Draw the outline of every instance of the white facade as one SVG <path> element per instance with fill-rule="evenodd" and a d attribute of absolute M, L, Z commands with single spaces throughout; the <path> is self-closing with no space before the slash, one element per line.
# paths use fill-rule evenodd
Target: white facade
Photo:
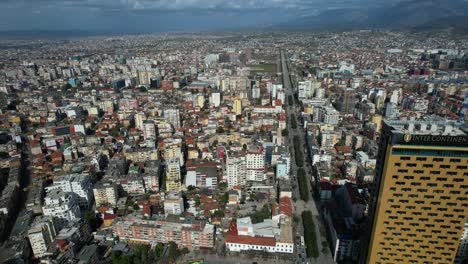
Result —
<path fill-rule="evenodd" d="M 265 180 L 265 175 L 264 171 L 265 165 L 265 154 L 262 150 L 258 152 L 248 152 L 246 155 L 246 168 L 247 180 L 252 181 L 261 181 Z"/>
<path fill-rule="evenodd" d="M 250 250 L 263 251 L 265 251 L 269 253 L 288 253 L 292 254 L 294 252 L 294 248 L 293 243 L 280 243 L 276 242 L 274 246 L 269 246 L 252 244 L 234 243 L 226 242 L 226 246 L 229 251 L 234 252 L 238 252 Z"/>
<path fill-rule="evenodd" d="M 96 207 L 99 207 L 108 205 L 112 206 L 116 206 L 118 198 L 117 185 L 113 183 L 108 182 L 106 183 L 99 184 L 94 187 L 93 186 L 93 191 L 95 199 Z"/>
<path fill-rule="evenodd" d="M 52 186 L 46 188 L 47 192 L 58 189 L 64 192 L 70 192 L 75 193 L 78 197 L 78 201 L 80 208 L 87 209 L 90 205 L 93 200 L 92 184 L 88 175 L 82 174 L 69 174 L 71 175 L 60 176 L 54 178 L 54 182 Z"/>
<path fill-rule="evenodd" d="M 75 221 L 80 219 L 81 215 L 77 195 L 74 193 L 68 192 L 64 192 L 58 189 L 56 189 L 49 192 L 45 198 L 44 205 L 42 208 L 44 216 L 51 216 L 56 218 L 59 229 L 65 226 L 67 223 Z"/>
<path fill-rule="evenodd" d="M 156 129 L 154 123 L 151 121 L 144 121 L 143 124 L 143 132 L 145 140 L 151 138 L 156 138 Z"/>
<path fill-rule="evenodd" d="M 136 114 L 135 115 L 135 127 L 140 130 L 143 131 L 144 129 L 144 122 L 146 119 L 146 117 L 144 113 L 140 112 Z"/>
<path fill-rule="evenodd" d="M 146 193 L 144 182 L 142 177 L 138 176 L 134 176 L 134 177 L 120 179 L 119 182 L 125 192 L 131 195 L 136 195 L 134 196 L 142 195 Z"/>
<path fill-rule="evenodd" d="M 180 181 L 181 179 L 180 167 L 178 159 L 170 159 L 172 160 L 167 160 L 166 169 L 166 177 L 167 181 Z"/>
<path fill-rule="evenodd" d="M 173 108 L 169 108 L 171 109 L 165 109 L 164 112 L 164 117 L 175 129 L 176 131 L 180 126 L 180 116 L 179 109 Z"/>
<path fill-rule="evenodd" d="M 187 173 L 185 180 L 185 185 L 186 187 L 191 186 L 203 188 L 215 188 L 217 185 L 217 177 L 209 177 L 205 174 L 197 171 L 195 170 L 188 170 Z"/>
<path fill-rule="evenodd" d="M 249 250 L 262 251 L 270 253 L 293 253 L 294 249 L 294 245 L 292 241 L 292 237 L 288 239 L 289 241 L 281 240 L 281 232 L 289 232 L 284 229 L 280 229 L 275 222 L 270 219 L 268 219 L 263 222 L 255 224 L 252 224 L 250 217 L 246 217 L 244 218 L 240 218 L 236 220 L 238 235 L 238 239 L 232 240 L 228 237 L 226 240 L 226 246 L 229 251 L 238 252 Z M 288 231 L 291 232 L 291 226 L 289 225 Z M 247 238 L 245 240 L 241 237 Z"/>
<path fill-rule="evenodd" d="M 246 182 L 246 161 L 245 156 L 241 155 L 228 155 L 227 157 L 226 164 L 227 176 L 228 186 L 231 187 L 239 185 L 244 185 Z"/>
<path fill-rule="evenodd" d="M 40 258 L 46 255 L 47 249 L 54 240 L 57 234 L 57 232 L 54 225 L 53 218 L 49 217 L 44 217 L 36 220 L 32 225 L 28 232 L 28 238 L 35 258 Z"/>
<path fill-rule="evenodd" d="M 166 215 L 171 214 L 175 215 L 179 215 L 183 213 L 184 211 L 184 204 L 183 199 L 181 195 L 181 193 L 169 193 L 164 201 L 164 211 Z"/>
<path fill-rule="evenodd" d="M 339 112 L 335 109 L 331 107 L 316 107 L 314 110 L 313 121 L 316 122 L 321 122 L 327 124 L 333 125 L 337 125 L 339 122 Z"/>
<path fill-rule="evenodd" d="M 159 180 L 158 175 L 152 174 L 145 174 L 144 176 L 143 174 L 143 179 L 146 191 L 152 191 L 156 192 L 159 191 Z"/>
<path fill-rule="evenodd" d="M 215 107 L 219 107 L 219 106 L 221 102 L 221 94 L 219 92 L 215 93 L 217 92 L 213 93 L 212 92 L 210 99 L 211 104 Z"/>

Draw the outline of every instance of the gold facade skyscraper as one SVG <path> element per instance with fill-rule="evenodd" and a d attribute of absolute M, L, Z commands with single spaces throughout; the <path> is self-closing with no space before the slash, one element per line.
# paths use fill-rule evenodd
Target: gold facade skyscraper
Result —
<path fill-rule="evenodd" d="M 429 121 L 384 121 L 383 125 L 376 169 L 376 177 L 371 214 L 371 221 L 372 227 L 369 240 L 366 262 L 370 264 L 415 263 L 453 264 L 467 214 L 468 202 L 468 133 L 457 123 Z"/>

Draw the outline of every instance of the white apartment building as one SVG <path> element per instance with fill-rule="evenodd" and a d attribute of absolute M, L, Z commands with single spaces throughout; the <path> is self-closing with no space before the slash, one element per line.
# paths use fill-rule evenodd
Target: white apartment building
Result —
<path fill-rule="evenodd" d="M 340 115 L 338 111 L 332 107 L 317 107 L 314 109 L 313 120 L 315 122 L 319 122 L 332 125 L 336 125 L 339 123 L 339 119 Z"/>
<path fill-rule="evenodd" d="M 81 215 L 78 201 L 78 197 L 75 193 L 69 192 L 65 192 L 59 189 L 54 189 L 47 193 L 47 196 L 45 197 L 44 204 L 42 208 L 43 214 L 46 216 L 51 216 L 56 218 L 56 222 L 58 229 L 64 227 L 67 223 L 75 221 L 80 219 Z"/>
<path fill-rule="evenodd" d="M 210 99 L 210 103 L 215 107 L 219 107 L 219 106 L 221 102 L 221 94 L 218 92 L 214 92 L 213 94 L 212 92 Z"/>
<path fill-rule="evenodd" d="M 167 160 L 166 163 L 166 177 L 167 181 L 180 181 L 181 179 L 180 166 L 178 160 L 179 159 L 172 158 L 174 159 Z"/>
<path fill-rule="evenodd" d="M 47 192 L 58 189 L 64 192 L 70 192 L 75 193 L 78 197 L 78 203 L 81 209 L 85 209 L 89 208 L 93 200 L 92 184 L 88 175 L 84 174 L 71 174 L 69 175 L 59 176 L 54 178 L 53 185 L 46 188 Z"/>
<path fill-rule="evenodd" d="M 179 109 L 174 108 L 164 109 L 163 114 L 164 118 L 177 130 L 180 126 L 180 116 Z"/>
<path fill-rule="evenodd" d="M 243 155 L 239 154 L 236 154 L 232 155 L 228 155 L 226 161 L 226 166 L 228 186 L 231 187 L 239 185 L 245 185 L 246 181 L 246 157 Z"/>
<path fill-rule="evenodd" d="M 117 205 L 118 195 L 117 186 L 115 183 L 109 182 L 101 182 L 96 184 L 93 188 L 94 197 L 95 199 L 96 207 L 107 206 L 115 206 Z"/>
<path fill-rule="evenodd" d="M 126 178 L 122 178 L 118 180 L 118 182 L 121 186 L 124 191 L 129 194 L 133 196 L 144 195 L 146 191 L 143 179 L 140 175 L 134 175 L 136 176 L 131 176 Z"/>
<path fill-rule="evenodd" d="M 145 140 L 148 139 L 152 139 L 156 138 L 156 128 L 154 122 L 146 120 L 147 121 L 143 121 L 143 135 Z"/>
<path fill-rule="evenodd" d="M 184 157 L 181 149 L 182 141 L 181 139 L 168 139 L 164 141 L 163 159 L 167 160 L 174 159 L 174 158 L 178 159 L 180 167 L 184 164 Z"/>
<path fill-rule="evenodd" d="M 179 215 L 183 213 L 184 211 L 184 202 L 182 196 L 180 192 L 171 192 L 166 195 L 166 197 L 164 201 L 164 211 L 166 215 L 172 214 L 175 215 Z"/>
<path fill-rule="evenodd" d="M 250 181 L 261 181 L 265 180 L 265 175 L 264 171 L 265 167 L 265 153 L 263 149 L 259 149 L 255 151 L 251 151 L 246 154 L 246 168 L 247 180 Z"/>
<path fill-rule="evenodd" d="M 40 258 L 46 255 L 48 247 L 54 240 L 57 234 L 57 230 L 55 229 L 54 222 L 52 217 L 41 217 L 36 219 L 34 223 L 31 226 L 28 232 L 28 238 L 33 252 L 34 258 Z"/>

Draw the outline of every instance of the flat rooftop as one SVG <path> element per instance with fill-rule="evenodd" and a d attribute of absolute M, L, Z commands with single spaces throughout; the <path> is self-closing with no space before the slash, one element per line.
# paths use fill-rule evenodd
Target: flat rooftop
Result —
<path fill-rule="evenodd" d="M 398 132 L 403 134 L 422 135 L 452 136 L 464 136 L 468 135 L 467 128 L 462 123 L 433 117 L 429 117 L 419 120 L 385 120 L 384 123 L 390 127 L 393 132 Z"/>

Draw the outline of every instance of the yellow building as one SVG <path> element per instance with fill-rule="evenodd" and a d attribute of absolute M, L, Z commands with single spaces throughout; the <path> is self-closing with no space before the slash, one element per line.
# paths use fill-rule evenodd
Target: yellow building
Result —
<path fill-rule="evenodd" d="M 242 113 L 242 101 L 239 99 L 234 99 L 233 104 L 233 113 L 236 115 L 241 115 Z"/>
<path fill-rule="evenodd" d="M 467 200 L 468 194 L 468 134 L 460 128 L 460 124 L 447 122 L 385 121 L 383 125 L 378 159 L 376 169 L 376 183 L 373 193 L 371 216 L 372 229 L 370 235 L 366 263 L 378 264 L 401 263 L 427 263 L 450 264 L 454 261 L 467 213 L 468 204 Z"/>
<path fill-rule="evenodd" d="M 198 96 L 197 94 L 196 100 L 197 98 L 197 103 L 196 105 L 201 108 L 204 107 L 205 101 L 204 95 L 200 94 Z"/>
<path fill-rule="evenodd" d="M 179 181 L 167 181 L 166 184 L 166 190 L 167 192 L 176 191 L 180 191 L 181 189 L 181 182 Z"/>
<path fill-rule="evenodd" d="M 376 132 L 380 132 L 382 125 L 382 117 L 381 115 L 375 114 L 372 118 L 372 124 L 373 122 L 376 126 Z"/>

